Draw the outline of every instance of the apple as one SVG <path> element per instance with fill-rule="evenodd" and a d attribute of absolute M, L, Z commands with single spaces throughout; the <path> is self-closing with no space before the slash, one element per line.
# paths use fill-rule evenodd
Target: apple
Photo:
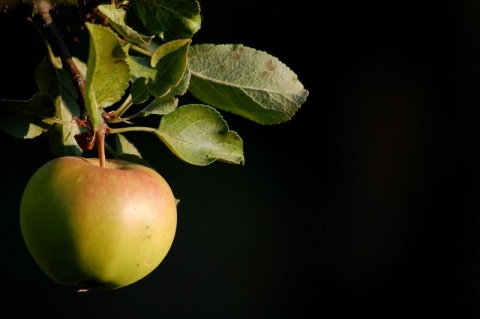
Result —
<path fill-rule="evenodd" d="M 60 284 L 76 287 L 79 292 L 91 289 L 115 289 L 129 285 L 143 278 L 153 271 L 163 260 L 170 249 L 174 239 L 177 223 L 177 202 L 170 187 L 164 178 L 153 169 L 145 166 L 124 161 L 107 159 L 103 168 L 99 164 L 99 159 L 68 156 L 53 159 L 38 169 L 28 181 L 21 199 L 19 216 L 21 232 L 28 251 L 38 265 L 51 279 Z"/>

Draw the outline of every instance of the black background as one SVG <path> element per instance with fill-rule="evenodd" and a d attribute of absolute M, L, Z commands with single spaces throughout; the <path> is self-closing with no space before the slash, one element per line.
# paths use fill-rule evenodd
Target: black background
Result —
<path fill-rule="evenodd" d="M 147 277 L 133 285 L 109 292 L 79 293 L 50 281 L 36 266 L 23 245 L 18 223 L 18 206 L 23 188 L 33 172 L 50 158 L 45 139 L 19 140 L 1 133 L 1 254 L 2 294 L 0 311 L 17 316 L 31 314 L 44 318 L 306 318 L 383 318 L 442 315 L 453 318 L 477 318 L 480 314 L 480 238 L 479 163 L 480 5 L 474 1 L 439 2 L 435 1 L 294 1 L 250 0 L 238 1 L 201 0 L 203 26 L 194 38 L 194 43 L 238 43 L 271 53 L 292 69 L 311 95 L 290 122 L 274 126 L 263 126 L 226 114 L 228 125 L 244 139 L 245 166 L 215 163 L 207 167 L 190 166 L 175 158 L 155 137 L 132 134 L 143 154 L 169 182 L 180 203 L 178 210 L 178 230 L 172 249 L 159 267 Z M 9 15 L 0 17 L 0 37 L 2 45 L 0 97 L 9 98 L 29 98 L 34 92 L 32 68 L 38 63 L 32 56 L 41 45 L 30 25 Z"/>

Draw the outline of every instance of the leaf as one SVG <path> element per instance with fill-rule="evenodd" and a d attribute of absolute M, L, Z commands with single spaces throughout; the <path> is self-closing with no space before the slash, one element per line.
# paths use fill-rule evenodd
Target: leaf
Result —
<path fill-rule="evenodd" d="M 149 36 L 143 35 L 134 30 L 126 24 L 126 11 L 122 8 L 116 8 L 115 5 L 99 5 L 98 8 L 108 19 L 110 26 L 120 34 L 123 38 L 129 42 L 141 45 L 149 44 L 155 36 Z"/>
<path fill-rule="evenodd" d="M 79 126 L 74 124 L 70 125 L 64 124 L 72 121 L 73 118 L 79 116 L 79 109 L 77 101 L 78 95 L 76 88 L 70 78 L 62 68 L 62 64 L 59 58 L 55 57 L 50 49 L 49 54 L 40 62 L 35 71 L 35 80 L 40 91 L 48 93 L 54 101 L 56 110 L 55 116 L 60 122 L 54 123 L 49 129 L 46 134 L 48 138 L 52 154 L 56 157 L 69 155 L 78 156 L 82 155 L 82 150 L 78 145 L 74 137 L 77 134 L 81 131 Z M 84 63 L 75 58 L 75 63 L 79 69 L 85 69 L 86 67 Z"/>
<path fill-rule="evenodd" d="M 190 84 L 190 80 L 191 74 L 189 69 L 188 68 L 188 64 L 184 72 L 183 76 L 179 83 L 168 92 L 164 97 L 183 96 L 188 90 L 188 88 Z"/>
<path fill-rule="evenodd" d="M 130 88 L 130 93 L 132 97 L 132 103 L 135 104 L 140 104 L 145 102 L 149 99 L 150 95 L 149 89 L 147 84 L 147 80 L 145 78 L 141 77 L 142 78 L 137 78 L 132 84 Z"/>
<path fill-rule="evenodd" d="M 149 103 L 141 112 L 142 116 L 155 115 L 164 115 L 170 113 L 174 111 L 178 104 L 178 100 L 174 97 L 170 96 L 168 97 L 156 98 Z"/>
<path fill-rule="evenodd" d="M 203 102 L 215 107 L 244 117 L 261 124 L 278 124 L 289 120 L 306 100 L 308 93 L 298 79 L 296 74 L 276 58 L 264 52 L 240 45 L 220 45 L 204 44 L 204 45 L 191 45 L 189 56 L 189 66 L 191 73 L 189 92 Z"/>
<path fill-rule="evenodd" d="M 131 69 L 133 82 L 130 88 L 130 93 L 132 96 L 132 103 L 136 104 L 140 104 L 148 100 L 150 96 L 149 85 L 153 87 L 154 93 L 160 95 L 156 100 L 155 104 L 157 104 L 161 101 L 166 101 L 170 104 L 172 99 L 176 100 L 176 96 L 184 95 L 187 91 L 190 83 L 190 72 L 188 69 L 186 59 L 186 55 L 182 57 L 182 54 L 178 54 L 178 49 L 173 55 L 175 59 L 180 59 L 180 68 L 169 68 L 169 66 L 159 67 L 158 73 L 159 71 L 162 75 L 162 84 L 158 78 L 157 82 L 152 81 L 157 77 L 157 69 L 150 66 L 150 60 L 147 66 L 147 59 L 143 59 L 134 57 L 127 59 Z M 177 83 L 177 78 L 183 70 L 183 75 Z M 164 57 L 162 61 L 168 61 Z M 170 76 L 170 81 L 166 80 Z M 162 111 L 161 114 L 167 114 Z M 179 101 L 175 101 L 176 105 Z M 175 42 L 178 44 L 182 42 Z"/>
<path fill-rule="evenodd" d="M 235 164 L 244 164 L 243 147 L 243 141 L 236 132 L 230 130 L 218 111 L 213 108 L 206 105 L 196 104 L 191 104 L 179 107 L 174 111 L 162 117 L 160 124 L 155 133 L 169 148 L 169 149 L 181 159 L 188 163 L 201 166 L 205 166 L 210 164 L 217 160 Z"/>
<path fill-rule="evenodd" d="M 151 58 L 147 57 L 128 56 L 126 60 L 128 64 L 130 69 L 131 75 L 133 81 L 138 78 L 142 77 L 153 80 L 155 78 L 157 71 L 155 68 L 151 66 Z"/>
<path fill-rule="evenodd" d="M 130 72 L 126 59 L 127 55 L 123 50 L 118 37 L 111 31 L 105 27 L 89 23 L 86 23 L 90 36 L 90 44 L 86 79 L 85 84 L 85 105 L 95 132 L 103 122 L 102 115 L 103 108 L 110 106 L 121 99 L 126 89 L 128 88 L 130 79 Z"/>
<path fill-rule="evenodd" d="M 160 115 L 164 115 L 174 111 L 178 104 L 178 98 L 175 96 L 180 96 L 184 95 L 187 91 L 189 85 L 190 75 L 188 68 L 187 68 L 182 79 L 178 85 L 165 95 L 159 98 L 155 98 L 148 106 L 144 108 L 141 112 L 143 116 L 147 116 L 153 114 Z"/>
<path fill-rule="evenodd" d="M 142 156 L 138 149 L 134 146 L 134 144 L 129 141 L 123 134 L 117 133 L 119 134 L 115 134 L 116 155 L 122 155 L 129 154 L 137 156 L 141 158 Z"/>
<path fill-rule="evenodd" d="M 116 159 L 127 161 L 139 164 L 150 167 L 152 167 L 148 161 L 144 159 L 139 151 L 134 144 L 129 141 L 123 134 L 117 133 L 119 134 L 115 134 L 115 153 L 114 155 Z"/>
<path fill-rule="evenodd" d="M 12 135 L 17 138 L 31 139 L 37 137 L 48 130 L 55 121 L 54 117 L 56 112 L 56 108 L 52 99 L 47 93 L 36 93 L 30 100 L 24 101 L 10 100 L 0 99 L 0 107 L 2 116 L 0 118 L 0 128 L 7 133 Z"/>
<path fill-rule="evenodd" d="M 157 71 L 155 78 L 153 81 L 149 83 L 149 89 L 152 95 L 156 97 L 161 97 L 169 92 L 170 90 L 178 85 L 184 76 L 188 64 L 187 59 L 189 45 L 192 41 L 189 39 L 183 39 L 171 41 L 160 46 L 157 49 L 153 54 L 151 64 Z"/>
<path fill-rule="evenodd" d="M 190 38 L 200 29 L 201 25 L 200 5 L 197 0 L 154 0 L 150 1 L 132 1 L 133 9 L 134 12 L 142 22 L 148 33 L 156 35 L 164 41 L 169 41 L 177 39 L 185 39 Z"/>
<path fill-rule="evenodd" d="M 173 112 L 178 105 L 178 96 L 184 95 L 187 91 L 189 83 L 190 75 L 188 68 L 187 68 L 180 83 L 166 94 L 161 97 L 157 97 L 150 101 L 148 105 L 132 117 L 136 117 L 152 115 L 163 115 Z M 140 104 L 145 102 L 150 98 L 146 78 L 139 78 L 133 82 L 130 91 L 132 98 L 132 104 Z"/>

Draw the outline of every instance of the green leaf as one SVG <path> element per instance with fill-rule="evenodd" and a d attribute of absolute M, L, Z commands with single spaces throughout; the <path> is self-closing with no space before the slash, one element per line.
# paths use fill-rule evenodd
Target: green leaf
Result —
<path fill-rule="evenodd" d="M 243 145 L 243 141 L 236 132 L 230 130 L 218 111 L 213 108 L 206 105 L 196 104 L 191 104 L 176 108 L 175 111 L 163 116 L 159 126 L 155 133 L 169 148 L 169 149 L 181 159 L 188 163 L 201 166 L 206 166 L 217 160 L 235 164 L 244 164 Z"/>
<path fill-rule="evenodd" d="M 164 115 L 173 112 L 176 108 L 178 104 L 178 99 L 174 97 L 170 96 L 167 97 L 155 98 L 140 112 L 142 116 L 155 115 Z"/>
<path fill-rule="evenodd" d="M 189 84 L 190 78 L 190 73 L 187 67 L 182 79 L 178 85 L 172 89 L 165 95 L 159 98 L 155 98 L 148 106 L 141 111 L 145 117 L 150 114 L 163 115 L 170 113 L 175 110 L 178 105 L 178 100 L 177 96 L 182 96 L 187 92 Z"/>
<path fill-rule="evenodd" d="M 119 133 L 120 134 L 115 134 L 116 154 L 117 155 L 119 156 L 127 154 L 135 155 L 136 156 L 142 158 L 142 156 L 138 149 L 136 148 L 134 144 L 129 141 L 124 135 Z"/>
<path fill-rule="evenodd" d="M 103 122 L 102 115 L 103 109 L 117 102 L 121 99 L 129 85 L 130 77 L 129 67 L 126 61 L 127 56 L 123 49 L 117 36 L 107 28 L 102 26 L 89 23 L 86 23 L 90 36 L 90 40 L 87 77 L 85 83 L 85 105 L 94 129 L 97 130 Z"/>
<path fill-rule="evenodd" d="M 142 77 L 153 80 L 155 78 L 157 71 L 154 67 L 151 66 L 151 58 L 147 57 L 128 56 L 126 60 L 128 64 L 130 69 L 131 75 L 133 81 L 138 78 Z"/>
<path fill-rule="evenodd" d="M 141 77 L 142 78 L 137 78 L 132 84 L 130 88 L 130 93 L 132 97 L 132 103 L 135 104 L 139 104 L 143 103 L 149 99 L 150 95 L 149 89 L 147 84 L 147 80 L 145 78 Z"/>
<path fill-rule="evenodd" d="M 188 62 L 188 50 L 191 40 L 189 39 L 183 39 L 179 40 L 174 40 L 159 46 L 152 56 L 151 64 L 157 71 L 155 78 L 149 85 L 150 93 L 156 97 L 162 97 L 179 84 L 183 78 L 187 68 Z"/>
<path fill-rule="evenodd" d="M 189 67 L 192 75 L 190 83 L 189 92 L 203 102 L 215 107 L 244 117 L 261 124 L 278 124 L 289 120 L 306 100 L 308 93 L 298 79 L 296 74 L 276 58 L 264 52 L 240 45 L 219 45 L 205 44 L 203 45 L 192 45 L 189 52 Z"/>
<path fill-rule="evenodd" d="M 139 164 L 150 167 L 152 167 L 150 163 L 147 160 L 143 159 L 141 154 L 134 144 L 127 139 L 123 134 L 117 133 L 119 134 L 115 134 L 115 152 L 114 157 L 117 159 L 131 162 Z"/>
<path fill-rule="evenodd" d="M 48 94 L 39 92 L 35 94 L 30 100 L 24 101 L 10 100 L 0 99 L 0 108 L 2 116 L 0 118 L 0 128 L 7 133 L 12 135 L 17 138 L 21 138 L 28 139 L 37 137 L 48 130 L 55 121 L 56 108 L 53 100 Z"/>
<path fill-rule="evenodd" d="M 197 0 L 153 0 L 151 1 L 132 1 L 133 9 L 135 13 L 142 22 L 145 28 L 149 34 L 157 35 L 160 38 L 165 41 L 190 38 L 200 29 L 201 25 L 200 5 Z"/>
<path fill-rule="evenodd" d="M 168 92 L 164 97 L 183 96 L 188 90 L 190 84 L 190 80 L 191 74 L 189 69 L 188 68 L 188 64 L 187 66 L 184 73 L 182 78 L 179 83 Z"/>
<path fill-rule="evenodd" d="M 116 8 L 115 5 L 99 5 L 98 7 L 99 11 L 103 13 L 108 19 L 110 26 L 120 34 L 123 38 L 129 42 L 141 45 L 149 44 L 155 36 L 148 36 L 141 34 L 134 30 L 126 24 L 126 11 L 122 8 Z"/>
<path fill-rule="evenodd" d="M 56 109 L 55 116 L 60 122 L 55 123 L 49 129 L 46 134 L 48 138 L 52 153 L 56 157 L 69 155 L 78 156 L 82 155 L 82 150 L 78 145 L 74 137 L 77 134 L 81 132 L 80 127 L 71 122 L 74 118 L 79 116 L 79 109 L 77 101 L 78 95 L 76 88 L 68 75 L 63 71 L 60 59 L 55 57 L 49 49 L 49 54 L 40 62 L 35 71 L 35 80 L 40 91 L 48 93 L 52 97 Z M 76 65 L 81 69 L 87 68 L 81 61 L 75 60 Z M 69 121 L 72 124 L 68 126 Z"/>
<path fill-rule="evenodd" d="M 127 60 L 132 71 L 132 76 L 133 82 L 129 92 L 132 96 L 132 103 L 136 104 L 140 104 L 148 100 L 150 93 L 148 83 L 150 80 L 150 84 L 157 76 L 157 69 L 150 66 L 150 59 L 144 58 L 132 57 L 127 59 Z M 176 97 L 183 95 L 187 92 L 190 80 L 190 72 L 185 62 L 184 67 L 185 65 L 183 76 L 180 81 L 176 86 L 172 87 L 173 84 L 165 84 L 167 83 L 160 84 L 160 80 L 152 86 L 157 86 L 158 92 L 167 90 L 167 93 L 156 99 L 152 103 L 158 106 L 160 103 L 167 102 L 170 106 L 172 103 L 178 104 Z M 173 74 L 171 82 L 176 82 L 175 70 L 181 71 L 181 68 L 169 68 L 173 71 L 169 74 Z M 159 72 L 163 72 L 165 70 L 159 70 Z M 162 111 L 161 114 L 167 114 Z"/>
<path fill-rule="evenodd" d="M 190 73 L 187 67 L 182 79 L 178 85 L 170 90 L 167 94 L 161 97 L 155 98 L 145 107 L 141 111 L 137 113 L 135 117 L 153 115 L 164 115 L 173 112 L 178 105 L 178 96 L 184 95 L 187 91 L 189 85 Z M 146 83 L 146 79 L 142 78 L 138 78 L 131 86 L 132 103 L 136 104 L 140 104 L 147 101 L 150 96 L 148 90 Z"/>

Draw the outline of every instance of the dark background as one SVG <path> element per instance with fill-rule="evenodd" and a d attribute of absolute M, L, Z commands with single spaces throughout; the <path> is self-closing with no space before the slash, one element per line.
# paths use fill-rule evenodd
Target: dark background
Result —
<path fill-rule="evenodd" d="M 23 187 L 36 169 L 50 158 L 45 139 L 18 140 L 1 132 L 1 245 L 2 293 L 0 312 L 48 318 L 307 318 L 393 318 L 413 315 L 476 318 L 480 316 L 480 244 L 479 157 L 480 4 L 475 1 L 341 1 L 202 0 L 203 26 L 194 38 L 194 43 L 240 43 L 275 55 L 295 72 L 311 95 L 290 122 L 275 126 L 263 126 L 226 114 L 228 125 L 244 139 L 245 166 L 215 163 L 207 167 L 190 166 L 175 158 L 154 136 L 132 135 L 143 154 L 169 182 L 180 202 L 178 209 L 178 230 L 172 249 L 160 266 L 145 279 L 116 291 L 79 294 L 48 279 L 34 263 L 23 244 L 18 225 L 18 207 Z M 29 98 L 34 92 L 32 69 L 37 61 L 30 57 L 41 45 L 29 23 L 0 15 L 0 36 L 2 48 L 0 97 L 8 98 Z"/>

